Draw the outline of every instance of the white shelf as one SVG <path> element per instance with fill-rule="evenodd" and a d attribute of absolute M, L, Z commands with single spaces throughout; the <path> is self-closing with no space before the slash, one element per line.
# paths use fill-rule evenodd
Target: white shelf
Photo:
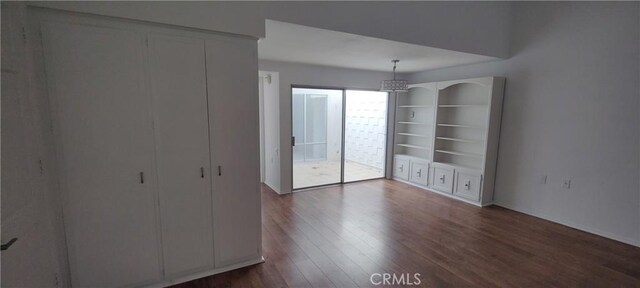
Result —
<path fill-rule="evenodd" d="M 407 144 L 398 143 L 395 145 L 399 146 L 411 148 L 425 150 L 429 150 L 429 147 L 423 146 L 422 146 Z"/>
<path fill-rule="evenodd" d="M 448 141 L 462 142 L 467 143 L 483 143 L 483 141 L 482 140 L 464 139 L 458 138 L 440 137 L 436 137 L 436 139 Z"/>
<path fill-rule="evenodd" d="M 397 107 L 402 108 L 427 108 L 435 106 L 433 105 L 400 105 Z"/>
<path fill-rule="evenodd" d="M 401 121 L 396 123 L 400 124 L 413 125 L 427 125 L 427 123 L 417 122 L 411 122 Z"/>
<path fill-rule="evenodd" d="M 483 170 L 481 169 L 483 168 L 474 166 L 458 164 L 449 162 L 439 162 L 435 161 L 432 163 L 442 164 L 451 166 L 455 167 L 459 167 L 468 169 L 479 170 Z"/>
<path fill-rule="evenodd" d="M 416 155 L 407 154 L 397 153 L 399 154 L 395 154 L 395 156 L 407 157 L 419 159 L 424 160 L 429 160 L 429 158 L 428 157 L 414 156 Z"/>
<path fill-rule="evenodd" d="M 482 159 L 483 157 L 483 155 L 479 154 L 463 152 L 452 151 L 446 150 L 435 150 L 436 152 L 460 156 L 476 158 Z"/>
<path fill-rule="evenodd" d="M 470 108 L 479 107 L 477 108 L 487 107 L 487 105 L 481 104 L 441 104 L 443 105 L 438 105 L 439 108 Z"/>
<path fill-rule="evenodd" d="M 422 137 L 430 137 L 427 135 L 419 134 L 409 133 L 399 132 L 396 134 L 405 136 Z"/>
<path fill-rule="evenodd" d="M 464 128 L 477 129 L 484 129 L 484 127 L 469 125 L 454 124 L 438 123 L 437 126 L 444 127 Z"/>

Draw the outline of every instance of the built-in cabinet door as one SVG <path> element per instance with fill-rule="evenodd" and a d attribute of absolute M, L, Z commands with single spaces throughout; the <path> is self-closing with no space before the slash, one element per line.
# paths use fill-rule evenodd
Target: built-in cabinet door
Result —
<path fill-rule="evenodd" d="M 259 153 L 258 90 L 257 44 L 256 40 L 220 36 L 219 39 L 206 41 L 209 113 L 212 120 L 211 131 L 213 147 L 214 219 L 215 266 L 220 267 L 243 262 L 260 260 L 261 255 L 261 203 L 259 169 Z"/>
<path fill-rule="evenodd" d="M 428 172 L 428 164 L 425 162 L 415 161 L 411 161 L 411 168 L 410 181 L 420 185 L 422 185 L 426 186 L 428 182 L 427 180 Z"/>
<path fill-rule="evenodd" d="M 430 183 L 431 187 L 437 190 L 448 193 L 452 193 L 453 183 L 454 170 L 452 167 L 444 166 L 438 166 L 432 163 L 431 174 L 431 179 Z"/>
<path fill-rule="evenodd" d="M 410 169 L 409 164 L 409 160 L 407 159 L 396 157 L 394 160 L 394 172 L 393 177 L 405 180 L 409 180 L 409 171 Z"/>
<path fill-rule="evenodd" d="M 148 42 L 149 72 L 153 102 L 157 173 L 165 273 L 168 277 L 180 275 L 213 267 L 213 222 L 212 218 L 211 185 L 205 61 L 205 40 L 159 35 L 151 35 Z"/>
<path fill-rule="evenodd" d="M 159 281 L 161 277 L 159 237 L 155 188 L 152 120 L 149 95 L 145 85 L 144 37 L 137 33 L 120 29 L 70 23 L 45 21 L 41 26 L 47 82 L 53 114 L 53 130 L 56 141 L 64 217 L 72 282 L 73 287 L 113 287 L 139 285 Z"/>
<path fill-rule="evenodd" d="M 467 199 L 475 201 L 479 201 L 480 194 L 481 190 L 481 180 L 482 178 L 480 172 L 461 171 L 456 169 L 456 175 L 455 186 L 453 194 Z"/>

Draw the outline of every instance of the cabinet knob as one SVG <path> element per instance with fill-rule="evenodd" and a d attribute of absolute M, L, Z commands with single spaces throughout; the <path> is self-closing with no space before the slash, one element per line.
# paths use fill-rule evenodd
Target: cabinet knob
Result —
<path fill-rule="evenodd" d="M 200 166 L 201 178 L 204 178 L 204 169 L 205 168 L 201 167 Z"/>
<path fill-rule="evenodd" d="M 400 165 L 399 169 L 401 173 L 402 171 L 403 173 L 403 165 Z"/>
<path fill-rule="evenodd" d="M 445 183 L 445 176 L 443 173 L 439 178 L 439 179 L 441 183 Z"/>
<path fill-rule="evenodd" d="M 422 175 L 421 176 L 422 172 L 422 171 L 420 168 L 417 172 L 417 174 L 420 178 Z"/>
<path fill-rule="evenodd" d="M 469 180 L 465 182 L 464 186 L 466 190 L 470 190 L 470 180 Z"/>

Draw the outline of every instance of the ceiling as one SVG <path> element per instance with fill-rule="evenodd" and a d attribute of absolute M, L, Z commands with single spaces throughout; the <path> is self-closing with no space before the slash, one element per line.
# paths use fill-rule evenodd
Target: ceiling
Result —
<path fill-rule="evenodd" d="M 266 38 L 259 40 L 259 59 L 291 62 L 358 69 L 380 71 L 391 71 L 392 67 L 391 60 L 396 59 L 401 60 L 396 71 L 400 73 L 415 72 L 439 68 L 497 60 L 498 58 L 454 51 L 364 36 L 276 21 L 266 20 Z"/>

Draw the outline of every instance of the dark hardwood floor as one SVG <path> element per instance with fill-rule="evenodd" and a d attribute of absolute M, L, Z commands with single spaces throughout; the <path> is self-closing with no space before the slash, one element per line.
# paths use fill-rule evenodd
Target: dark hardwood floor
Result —
<path fill-rule="evenodd" d="M 374 273 L 410 273 L 409 279 L 413 281 L 414 273 L 420 273 L 420 286 L 435 287 L 640 287 L 640 248 L 628 245 L 496 206 L 480 208 L 457 201 L 395 181 L 375 180 L 279 196 L 267 187 L 263 185 L 263 253 L 266 259 L 264 263 L 184 283 L 176 287 L 373 287 L 369 277 Z"/>

